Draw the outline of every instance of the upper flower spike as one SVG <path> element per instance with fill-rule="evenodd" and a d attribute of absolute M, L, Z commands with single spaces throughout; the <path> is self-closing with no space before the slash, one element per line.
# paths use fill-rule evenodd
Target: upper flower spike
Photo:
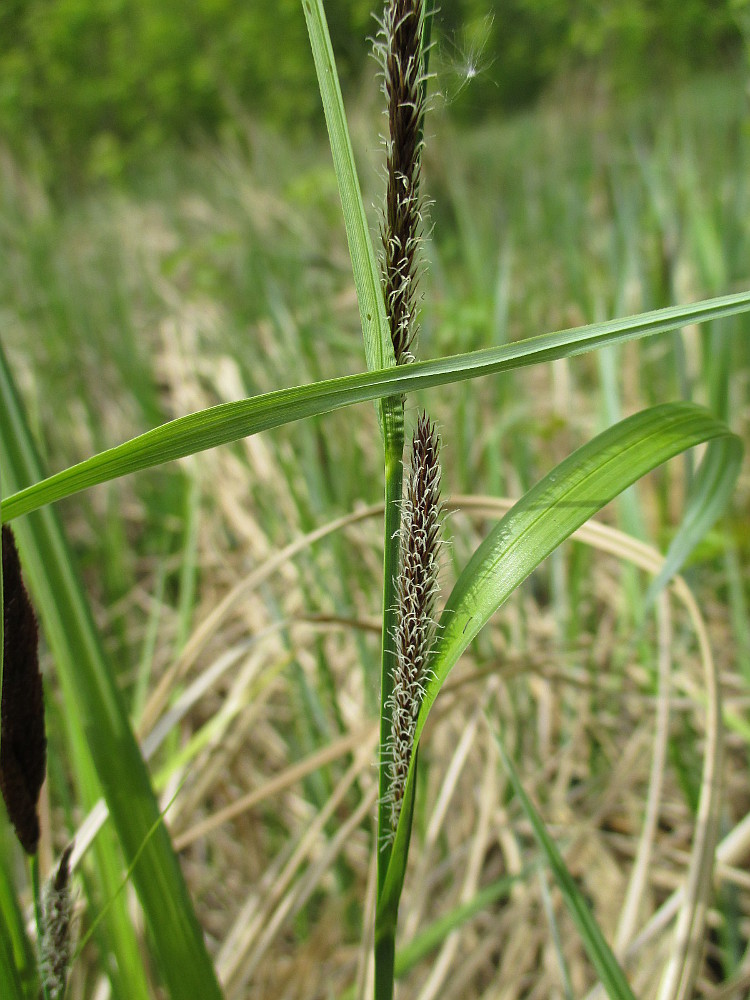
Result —
<path fill-rule="evenodd" d="M 387 192 L 381 229 L 383 248 L 383 283 L 395 357 L 398 364 L 411 360 L 410 348 L 417 333 L 416 310 L 420 244 L 422 239 L 422 203 L 420 193 L 422 130 L 425 106 L 423 43 L 424 7 L 422 0 L 388 0 L 375 49 L 383 68 L 383 90 L 387 101 L 388 135 L 386 139 Z"/>

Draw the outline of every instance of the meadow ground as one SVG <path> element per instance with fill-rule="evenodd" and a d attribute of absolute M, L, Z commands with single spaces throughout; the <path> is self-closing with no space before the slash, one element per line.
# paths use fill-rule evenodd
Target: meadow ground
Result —
<path fill-rule="evenodd" d="M 92 490 L 58 505 L 118 681 L 148 753 L 152 772 L 227 997 L 353 997 L 367 980 L 372 912 L 382 538 L 380 444 L 373 406 L 365 405 L 286 427 Z M 750 965 L 750 888 L 743 821 L 750 812 L 748 685 L 750 681 L 750 480 L 745 463 L 732 504 L 683 572 L 698 608 L 678 594 L 648 610 L 642 551 L 621 538 L 587 534 L 557 551 L 494 618 L 453 673 L 423 745 L 414 838 L 400 921 L 403 997 L 584 997 L 595 980 L 497 757 L 494 720 L 608 937 L 627 965 L 639 998 L 654 997 L 673 937 L 652 918 L 685 882 L 706 744 L 703 638 L 708 637 L 723 689 L 726 750 L 720 855 L 698 995 L 715 1000 L 746 996 Z M 324 138 L 302 149 L 248 125 L 244 144 L 169 157 L 127 187 L 55 202 L 7 156 L 0 161 L 0 333 L 47 467 L 56 470 L 178 415 L 219 402 L 364 369 L 362 342 L 336 187 Z M 420 358 L 457 353 L 597 320 L 748 288 L 750 138 L 743 80 L 710 78 L 623 110 L 589 97 L 575 108 L 553 99 L 531 115 L 460 131 L 439 110 L 430 120 L 424 175 L 432 206 Z M 655 402 L 684 398 L 705 404 L 750 441 L 748 320 L 738 318 L 527 370 L 432 390 L 424 395 L 444 435 L 444 487 L 452 506 L 442 574 L 447 589 L 503 506 L 486 498 L 517 497 L 574 448 L 620 417 Z M 598 519 L 664 551 L 680 517 L 696 458 L 691 455 L 650 476 Z M 84 819 L 71 771 L 68 725 L 48 656 L 50 766 L 42 857 L 48 864 Z M 365 101 L 352 128 L 367 205 L 379 199 L 377 115 Z M 110 957 L 105 919 L 76 962 L 70 996 L 94 997 Z M 83 933 L 105 900 L 88 870 L 79 923 Z M 14 881 L 23 883 L 20 859 L 5 827 L 0 838 Z M 122 968 L 112 978 L 114 996 L 128 995 Z M 413 424 L 421 398 L 407 399 L 407 420 Z"/>

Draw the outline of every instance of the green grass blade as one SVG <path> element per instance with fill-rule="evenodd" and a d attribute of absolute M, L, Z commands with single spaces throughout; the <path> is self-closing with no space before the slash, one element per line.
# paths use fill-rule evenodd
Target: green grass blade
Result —
<path fill-rule="evenodd" d="M 506 514 L 477 549 L 455 585 L 444 610 L 430 664 L 433 674 L 427 684 L 415 732 L 416 746 L 438 692 L 458 658 L 498 608 L 545 557 L 607 503 L 642 476 L 674 456 L 701 443 L 710 442 L 709 449 L 724 448 L 729 440 L 732 448 L 741 450 L 741 444 L 725 425 L 701 408 L 685 402 L 656 406 L 617 423 L 572 454 L 529 491 Z M 384 893 L 385 905 L 382 920 L 394 920 L 404 875 L 404 850 L 408 832 L 398 827 Z M 722 489 L 729 490 L 738 470 L 735 461 L 728 464 Z M 407 782 L 407 794 L 414 779 L 414 767 L 410 766 Z"/>
<path fill-rule="evenodd" d="M 603 936 L 582 894 L 578 888 L 553 840 L 549 835 L 541 818 L 524 790 L 514 766 L 500 740 L 496 735 L 500 755 L 516 794 L 531 824 L 535 836 L 562 893 L 566 905 L 578 930 L 585 948 L 611 1000 L 635 1000 L 624 973 Z"/>
<path fill-rule="evenodd" d="M 142 958 L 126 900 L 122 900 L 112 907 L 98 937 L 98 943 L 103 954 L 116 956 L 116 962 L 110 964 L 110 981 L 114 997 L 130 1000 L 148 1000 L 149 989 L 142 963 Z M 58 672 L 62 683 L 63 699 L 68 709 L 62 714 L 67 732 L 71 771 L 75 774 L 82 807 L 88 812 L 101 797 L 101 788 L 96 778 L 85 739 L 77 718 L 75 695 L 66 681 L 72 667 L 69 662 L 65 668 L 65 651 L 57 648 Z M 33 989 L 37 978 L 34 953 L 25 931 L 22 915 L 12 894 L 6 871 L 3 865 L 0 869 L 0 913 L 13 938 L 16 963 L 20 965 L 23 980 L 36 998 L 39 989 Z M 108 825 L 99 835 L 92 850 L 96 883 L 95 896 L 109 899 L 117 892 L 121 865 L 111 829 Z M 0 616 L 0 636 L 2 628 L 2 616 Z M 92 899 L 93 910 L 97 902 Z"/>
<path fill-rule="evenodd" d="M 329 137 L 336 177 L 342 204 L 346 231 L 362 325 L 368 370 L 384 369 L 395 365 L 395 361 L 377 261 L 371 240 L 354 159 L 339 82 L 322 0 L 302 0 Z"/>
<path fill-rule="evenodd" d="M 67 671 L 61 685 L 69 690 L 74 711 L 81 725 L 126 862 L 133 863 L 160 814 L 144 764 L 96 632 L 61 529 L 53 511 L 46 510 L 22 520 L 16 530 L 27 576 L 44 629 L 59 668 Z M 192 1000 L 196 995 L 209 1000 L 220 1000 L 221 994 L 178 863 L 165 828 L 161 823 L 144 847 L 132 876 L 148 923 L 158 968 L 173 1000 Z M 2 404 L 0 431 L 0 460 L 7 483 L 16 484 L 40 476 L 40 465 L 5 358 L 0 351 L 0 397 Z"/>
<path fill-rule="evenodd" d="M 742 451 L 740 440 L 703 408 L 687 403 L 660 404 L 617 423 L 572 454 L 535 486 L 503 518 L 477 550 L 454 587 L 443 614 L 432 663 L 435 678 L 428 683 L 417 729 L 419 735 L 429 708 L 452 666 L 489 618 L 515 588 L 562 541 L 623 490 L 668 459 L 700 443 L 711 442 L 709 449 Z M 736 477 L 737 466 L 734 461 L 725 469 L 726 481 L 722 487 L 727 495 Z"/>
<path fill-rule="evenodd" d="M 106 963 L 113 995 L 118 1000 L 148 1000 L 150 992 L 140 949 L 127 899 L 118 895 L 122 877 L 122 861 L 112 824 L 107 823 L 99 833 L 89 852 L 89 862 L 83 880 L 90 904 L 88 918 L 98 920 L 102 907 L 115 900 L 97 927 L 96 943 L 102 956 L 113 955 L 117 961 Z M 72 677 L 79 664 L 66 658 L 69 651 L 59 646 L 53 648 L 56 671 L 60 684 L 63 703 L 62 721 L 66 736 L 65 748 L 70 756 L 65 762 L 67 770 L 74 775 L 79 806 L 88 813 L 102 797 L 102 790 L 90 753 L 84 728 L 78 718 L 76 689 Z"/>
<path fill-rule="evenodd" d="M 8 1000 L 26 1000 L 18 969 L 14 960 L 13 947 L 8 930 L 3 922 L 0 922 L 0 984 L 3 988 L 2 996 Z"/>
<path fill-rule="evenodd" d="M 679 570 L 699 540 L 705 535 L 725 509 L 735 481 L 739 473 L 743 450 L 736 438 L 728 438 L 717 442 L 705 455 L 696 475 L 686 509 L 678 530 L 666 554 L 665 563 L 661 571 L 651 584 L 646 597 L 647 603 L 655 598 L 658 593 Z"/>
<path fill-rule="evenodd" d="M 23 915 L 8 870 L 10 857 L 2 857 L 0 861 L 0 935 L 3 939 L 0 945 L 0 984 L 13 984 L 17 981 L 20 992 L 12 992 L 15 987 L 10 987 L 9 1000 L 19 998 L 36 996 L 38 985 L 34 952 L 26 930 Z"/>
<path fill-rule="evenodd" d="M 304 418 L 331 411 L 360 402 L 515 369 L 593 350 L 605 345 L 653 335 L 689 324 L 750 311 L 750 291 L 681 307 L 675 307 L 542 336 L 497 348 L 344 377 L 276 391 L 240 401 L 223 404 L 176 419 L 97 455 L 4 499 L 1 518 L 4 522 L 95 485 Z"/>
<path fill-rule="evenodd" d="M 423 959 L 440 946 L 449 935 L 494 903 L 509 896 L 514 886 L 528 877 L 529 870 L 525 869 L 517 874 L 503 876 L 478 891 L 472 899 L 455 907 L 429 924 L 397 952 L 395 966 L 397 977 L 403 977 Z"/>

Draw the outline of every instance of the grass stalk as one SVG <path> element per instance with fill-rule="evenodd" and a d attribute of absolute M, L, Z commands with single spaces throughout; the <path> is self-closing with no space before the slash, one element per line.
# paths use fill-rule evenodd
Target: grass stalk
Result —
<path fill-rule="evenodd" d="M 614 955 L 604 939 L 581 891 L 570 873 L 558 848 L 548 833 L 544 824 L 524 789 L 511 759 L 504 747 L 501 737 L 496 733 L 496 740 L 499 754 L 514 790 L 532 827 L 533 832 L 563 895 L 565 902 L 578 929 L 589 956 L 597 971 L 611 1000 L 636 1000 L 634 995 Z"/>
<path fill-rule="evenodd" d="M 29 862 L 37 940 L 38 953 L 42 955 L 44 933 L 43 928 L 43 917 L 38 853 L 29 857 Z M 41 989 L 43 1000 L 50 1000 L 50 995 L 46 980 L 43 976 L 41 982 Z"/>

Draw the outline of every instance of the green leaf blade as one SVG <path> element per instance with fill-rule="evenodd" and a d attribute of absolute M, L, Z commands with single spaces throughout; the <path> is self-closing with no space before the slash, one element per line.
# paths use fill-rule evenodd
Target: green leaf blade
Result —
<path fill-rule="evenodd" d="M 709 442 L 708 461 L 716 496 L 728 496 L 736 478 L 739 465 L 736 459 L 726 465 L 722 474 L 716 473 L 717 459 L 711 456 L 712 448 L 724 453 L 727 446 L 733 455 L 741 446 L 726 426 L 705 410 L 688 402 L 659 405 L 621 421 L 572 454 L 522 497 L 481 543 L 459 578 L 445 606 L 430 663 L 432 675 L 428 681 L 416 726 L 413 758 L 407 776 L 405 800 L 414 793 L 416 748 L 434 702 L 452 667 L 488 620 L 537 565 L 589 518 L 640 477 L 681 452 L 702 443 Z M 398 856 L 408 842 L 406 824 L 399 823 L 381 897 L 382 920 L 395 920 L 405 869 Z"/>
<path fill-rule="evenodd" d="M 726 508 L 734 483 L 738 477 L 744 451 L 742 443 L 736 436 L 717 440 L 708 450 L 700 466 L 688 500 L 684 516 L 666 554 L 663 568 L 651 583 L 646 596 L 646 603 L 653 601 L 661 590 L 681 568 L 696 545 L 706 534 Z"/>
<path fill-rule="evenodd" d="M 336 177 L 340 195 L 362 326 L 368 370 L 384 369 L 395 365 L 395 361 L 377 261 L 370 236 L 347 123 L 332 47 L 322 0 L 302 0 L 329 137 Z"/>
<path fill-rule="evenodd" d="M 502 761 L 515 792 L 531 825 L 536 839 L 558 884 L 567 907 L 578 930 L 586 950 L 608 995 L 611 1000 L 636 1000 L 625 975 L 600 930 L 583 895 L 569 871 L 556 845 L 549 835 L 541 818 L 525 791 L 515 768 L 500 739 L 496 735 L 496 740 Z"/>
<path fill-rule="evenodd" d="M 20 975 L 15 963 L 12 942 L 4 924 L 0 923 L 0 982 L 3 986 L 3 996 L 10 1000 L 26 1000 L 26 995 L 21 982 Z"/>
<path fill-rule="evenodd" d="M 544 558 L 559 544 L 612 499 L 652 469 L 685 450 L 710 440 L 713 444 L 709 451 L 712 474 L 716 472 L 712 448 L 720 456 L 742 452 L 739 442 L 724 425 L 701 408 L 684 402 L 657 406 L 625 419 L 576 451 L 534 487 L 509 512 L 481 544 L 457 582 L 445 608 L 431 663 L 435 676 L 427 685 L 417 733 L 449 670 L 495 611 Z M 738 462 L 725 466 L 717 496 L 726 499 L 736 478 Z M 719 514 L 714 503 L 710 512 Z"/>
<path fill-rule="evenodd" d="M 515 369 L 581 353 L 610 344 L 649 336 L 685 325 L 750 311 L 750 291 L 681 307 L 673 307 L 636 316 L 547 335 L 492 349 L 323 381 L 309 385 L 279 390 L 248 399 L 226 403 L 173 420 L 19 491 L 2 500 L 3 523 L 81 490 L 307 417 L 333 411 L 349 405 Z"/>

